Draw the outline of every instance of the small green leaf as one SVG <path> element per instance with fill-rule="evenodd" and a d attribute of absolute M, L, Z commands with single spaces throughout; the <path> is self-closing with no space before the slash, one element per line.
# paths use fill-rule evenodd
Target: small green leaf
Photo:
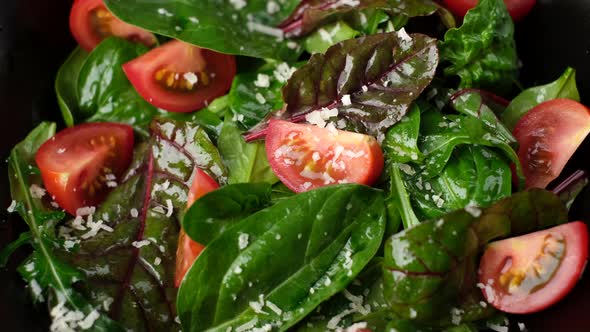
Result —
<path fill-rule="evenodd" d="M 418 147 L 418 139 L 420 128 L 420 109 L 414 105 L 410 112 L 398 123 L 387 131 L 385 138 L 382 145 L 386 158 L 388 162 L 403 163 L 407 163 L 411 161 L 417 161 L 423 158 L 422 154 Z"/>
<path fill-rule="evenodd" d="M 341 21 L 339 21 L 320 28 L 305 38 L 304 43 L 305 50 L 310 54 L 319 53 L 325 53 L 328 48 L 334 44 L 345 40 L 353 38 L 359 35 L 359 32 L 355 30 L 345 23 Z"/>
<path fill-rule="evenodd" d="M 77 47 L 60 68 L 57 74 L 55 84 L 55 90 L 64 121 L 67 127 L 72 127 L 75 122 L 74 116 L 79 113 L 78 97 L 77 92 L 77 80 L 81 69 L 88 56 L 87 52 L 81 48 Z"/>
<path fill-rule="evenodd" d="M 4 268 L 7 264 L 10 257 L 14 252 L 22 246 L 30 243 L 32 239 L 31 231 L 27 231 L 20 234 L 18 238 L 4 247 L 0 252 L 0 268 Z"/>

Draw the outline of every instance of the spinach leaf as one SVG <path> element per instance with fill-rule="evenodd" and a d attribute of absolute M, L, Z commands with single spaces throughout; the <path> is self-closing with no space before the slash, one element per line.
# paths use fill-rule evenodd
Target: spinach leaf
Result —
<path fill-rule="evenodd" d="M 518 193 L 495 204 L 484 210 L 469 208 L 444 215 L 441 219 L 424 222 L 417 226 L 397 234 L 386 240 L 384 268 L 384 295 L 394 313 L 405 319 L 410 319 L 418 323 L 451 325 L 452 311 L 465 310 L 461 321 L 467 322 L 485 317 L 492 313 L 477 305 L 481 297 L 481 292 L 476 287 L 476 258 L 483 245 L 496 238 L 520 234 L 567 221 L 567 212 L 557 196 L 543 190 L 531 190 Z M 463 302 L 458 294 L 468 294 L 468 303 Z M 439 308 L 450 308 L 447 313 Z"/>
<path fill-rule="evenodd" d="M 325 53 L 329 47 L 336 43 L 359 36 L 359 32 L 355 30 L 343 21 L 338 21 L 337 22 L 323 26 L 304 39 L 304 47 L 307 52 L 311 54 L 318 53 Z"/>
<path fill-rule="evenodd" d="M 66 216 L 63 212 L 50 207 L 47 195 L 40 197 L 31 195 L 32 186 L 42 186 L 42 180 L 39 175 L 34 159 L 39 146 L 54 135 L 56 126 L 52 123 L 44 122 L 38 126 L 21 142 L 12 149 L 8 161 L 10 187 L 11 195 L 16 204 L 16 210 L 29 227 L 29 243 L 34 247 L 32 255 L 17 269 L 29 285 L 35 300 L 41 302 L 47 300 L 50 305 L 61 308 L 52 312 L 52 319 L 62 319 L 62 323 L 74 328 L 87 317 L 94 317 L 88 329 L 92 331 L 121 331 L 122 329 L 105 315 L 101 314 L 82 297 L 74 288 L 74 283 L 83 279 L 83 275 L 72 266 L 67 264 L 54 253 L 55 248 L 62 245 L 62 241 L 55 236 L 55 225 Z M 73 318 L 63 323 L 63 316 L 69 311 Z M 21 237 L 18 241 L 27 240 Z"/>
<path fill-rule="evenodd" d="M 338 117 L 345 120 L 347 127 L 356 131 L 382 137 L 387 129 L 399 121 L 406 113 L 412 103 L 430 83 L 434 76 L 438 62 L 438 52 L 435 40 L 424 35 L 415 34 L 410 37 L 404 33 L 393 32 L 373 35 L 341 42 L 329 48 L 325 54 L 314 54 L 307 64 L 296 71 L 283 89 L 283 96 L 287 106 L 283 117 L 299 118 L 308 113 L 326 107 L 339 109 Z"/>
<path fill-rule="evenodd" d="M 179 291 L 177 304 L 180 320 L 185 331 L 225 331 L 230 327 L 244 329 L 264 326 L 280 331 L 285 331 L 306 316 L 321 303 L 346 287 L 369 262 L 380 246 L 385 226 L 385 211 L 382 192 L 368 187 L 357 185 L 336 185 L 307 192 L 280 201 L 274 205 L 242 220 L 211 243 L 188 272 Z M 247 246 L 239 238 L 246 235 L 248 239 Z"/>
<path fill-rule="evenodd" d="M 270 167 L 266 154 L 265 146 L 263 142 L 246 143 L 239 130 L 236 124 L 230 116 L 226 116 L 221 132 L 218 139 L 218 147 L 229 172 L 228 183 L 232 184 L 236 183 L 255 182 L 265 182 L 273 184 L 279 181 Z"/>
<path fill-rule="evenodd" d="M 460 88 L 485 88 L 492 91 L 505 92 L 512 86 L 516 79 L 518 71 L 518 61 L 514 38 L 514 26 L 503 0 L 480 0 L 478 5 L 467 13 L 461 27 L 448 30 L 445 35 L 444 41 L 440 43 L 441 62 L 447 65 L 443 71 L 446 76 L 459 76 L 461 81 Z"/>
<path fill-rule="evenodd" d="M 300 4 L 287 19 L 279 25 L 285 32 L 289 36 L 302 36 L 310 33 L 323 24 L 332 22 L 339 19 L 348 23 L 359 30 L 359 27 L 366 25 L 369 17 L 377 11 L 381 11 L 393 16 L 411 17 L 432 15 L 437 11 L 438 7 L 434 1 L 426 0 L 373 0 L 345 1 L 303 0 Z"/>
<path fill-rule="evenodd" d="M 222 234 L 228 229 L 242 219 L 270 205 L 272 186 L 267 183 L 243 183 L 228 185 L 207 194 L 198 199 L 188 210 L 184 216 L 182 222 L 182 226 L 186 233 L 195 241 L 203 245 L 207 245 Z"/>
<path fill-rule="evenodd" d="M 230 2 L 223 0 L 189 0 L 185 1 L 175 0 L 138 0 L 133 2 L 118 0 L 106 0 L 105 4 L 116 16 L 126 22 L 159 34 L 223 53 L 249 56 L 260 58 L 268 58 L 288 60 L 296 60 L 300 53 L 300 47 L 284 40 L 281 30 L 272 28 L 289 15 L 300 1 L 294 0 L 276 1 L 270 2 L 263 0 L 236 1 Z"/>
<path fill-rule="evenodd" d="M 135 154 L 135 159 L 120 183 L 107 197 L 95 213 L 91 210 L 86 218 L 79 217 L 65 224 L 63 232 L 68 240 L 77 242 L 75 252 L 62 252 L 63 259 L 80 269 L 87 279 L 80 287 L 96 306 L 111 303 L 107 310 L 110 317 L 120 322 L 125 328 L 141 331 L 169 330 L 174 326 L 176 289 L 174 285 L 175 256 L 181 217 L 184 211 L 194 169 L 201 168 L 223 184 L 226 175 L 220 156 L 203 129 L 196 125 L 161 119 L 153 122 L 150 128 L 150 141 L 139 146 Z"/>
<path fill-rule="evenodd" d="M 418 147 L 418 140 L 420 128 L 420 110 L 417 106 L 413 106 L 412 110 L 395 125 L 387 131 L 386 136 L 382 144 L 383 149 L 388 162 L 403 163 L 407 163 L 411 161 L 417 161 L 423 158 L 422 154 Z"/>
<path fill-rule="evenodd" d="M 403 166 L 399 164 L 393 164 L 391 170 L 391 182 L 390 186 L 391 194 L 388 198 L 396 207 L 402 221 L 404 228 L 408 229 L 417 225 L 421 222 L 420 221 L 415 214 L 411 204 L 410 197 L 401 176 L 400 169 Z"/>
<path fill-rule="evenodd" d="M 562 98 L 571 99 L 576 101 L 580 101 L 580 97 L 576 84 L 576 71 L 572 68 L 567 68 L 565 72 L 555 81 L 545 85 L 529 88 L 518 95 L 508 106 L 502 114 L 502 120 L 509 129 L 513 130 L 520 118 L 535 106 L 543 102 L 553 99 Z"/>
<path fill-rule="evenodd" d="M 74 125 L 74 115 L 79 113 L 77 90 L 77 79 L 81 69 L 88 56 L 87 52 L 81 48 L 77 47 L 60 68 L 57 74 L 55 84 L 55 90 L 57 97 L 59 106 L 66 126 L 71 127 Z"/>

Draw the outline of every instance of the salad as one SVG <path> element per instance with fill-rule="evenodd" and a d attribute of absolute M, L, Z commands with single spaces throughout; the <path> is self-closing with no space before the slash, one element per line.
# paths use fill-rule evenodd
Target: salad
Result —
<path fill-rule="evenodd" d="M 518 315 L 542 311 L 564 298 L 581 277 L 588 258 L 588 228 L 583 221 L 568 220 L 568 209 L 589 181 L 585 171 L 562 175 L 565 165 L 590 132 L 590 110 L 580 103 L 573 67 L 546 85 L 522 88 L 518 81 L 519 64 L 512 20 L 520 20 L 533 8 L 535 0 L 270 0 L 74 0 L 70 16 L 71 33 L 79 44 L 58 72 L 54 86 L 64 123 L 43 122 L 13 148 L 8 161 L 12 202 L 7 211 L 19 214 L 30 229 L 0 252 L 0 263 L 5 263 L 12 252 L 24 244 L 34 248 L 19 269 L 35 302 L 47 305 L 52 331 L 211 331 L 233 332 L 282 331 L 315 332 L 445 331 L 450 332 L 527 330 Z"/>

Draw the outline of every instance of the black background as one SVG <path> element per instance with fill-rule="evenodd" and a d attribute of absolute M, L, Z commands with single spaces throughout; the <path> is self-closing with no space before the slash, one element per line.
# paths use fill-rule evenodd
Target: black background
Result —
<path fill-rule="evenodd" d="M 60 122 L 60 114 L 53 88 L 53 83 L 57 70 L 75 45 L 69 33 L 68 20 L 71 1 L 61 0 L 0 0 L 0 160 L 5 161 L 13 145 L 24 138 L 29 131 L 42 120 L 54 120 Z M 577 69 L 577 79 L 583 102 L 590 102 L 590 0 L 538 0 L 537 5 L 529 17 L 516 26 L 519 55 L 523 63 L 521 81 L 525 86 L 552 81 L 560 75 L 568 65 Z M 27 254 L 27 249 L 21 249 L 11 260 L 7 269 L 0 271 L 0 331 L 47 331 L 48 316 L 43 307 L 36 308 L 31 304 L 22 282 L 15 271 L 16 266 Z M 530 331 L 557 331 L 580 332 L 590 331 L 590 278 L 587 273 L 571 294 L 562 302 L 546 311 L 530 316 L 513 318 L 512 321 L 524 321 Z M 16 217 L 7 215 L 5 209 L 10 203 L 6 163 L 2 162 L 0 168 L 0 248 L 16 238 L 24 228 L 23 222 Z M 568 164 L 568 169 L 588 168 L 589 140 Z M 590 189 L 576 204 L 571 218 L 583 218 L 590 222 L 590 206 L 584 206 L 584 202 L 590 202 Z"/>

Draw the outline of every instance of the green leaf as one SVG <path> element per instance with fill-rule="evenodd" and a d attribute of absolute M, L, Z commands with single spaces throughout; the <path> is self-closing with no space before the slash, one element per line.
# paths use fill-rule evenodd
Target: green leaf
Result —
<path fill-rule="evenodd" d="M 410 201 L 410 197 L 402 180 L 400 169 L 400 164 L 393 164 L 391 168 L 391 195 L 389 198 L 395 205 L 404 225 L 404 229 L 408 229 L 417 225 L 420 223 L 419 219 L 416 217 Z"/>
<path fill-rule="evenodd" d="M 275 2 L 279 7 L 268 10 L 268 2 L 264 0 L 249 0 L 242 3 L 237 1 L 232 4 L 223 0 L 189 0 L 185 1 L 175 0 L 138 0 L 133 2 L 118 0 L 106 0 L 105 4 L 117 17 L 128 23 L 159 34 L 223 53 L 248 56 L 260 58 L 268 58 L 288 60 L 296 60 L 301 52 L 297 45 L 290 49 L 291 44 L 282 38 L 282 32 L 275 28 L 279 22 L 288 16 L 300 1 L 294 0 Z M 271 29 L 272 33 L 266 32 Z"/>
<path fill-rule="evenodd" d="M 329 47 L 339 42 L 356 37 L 360 33 L 342 21 L 338 21 L 320 28 L 310 35 L 305 38 L 304 43 L 304 47 L 307 52 L 311 54 L 316 53 L 325 53 Z"/>
<path fill-rule="evenodd" d="M 239 184 L 228 185 L 206 194 L 197 200 L 189 209 L 184 216 L 182 222 L 182 226 L 186 233 L 195 241 L 203 245 L 207 245 L 222 234 L 228 229 L 244 218 L 270 205 L 272 186 L 267 183 L 243 183 Z"/>
<path fill-rule="evenodd" d="M 530 88 L 520 93 L 508 106 L 502 114 L 502 120 L 509 129 L 513 130 L 521 117 L 537 105 L 548 100 L 562 98 L 571 99 L 579 102 L 580 98 L 576 83 L 576 71 L 572 68 L 568 67 L 564 73 L 554 82 L 544 85 Z"/>
<path fill-rule="evenodd" d="M 407 163 L 411 161 L 416 161 L 422 159 L 423 157 L 418 147 L 418 140 L 420 128 L 420 109 L 415 105 L 410 112 L 402 120 L 387 131 L 382 147 L 388 162 L 403 163 Z"/>
<path fill-rule="evenodd" d="M 565 208 L 557 196 L 543 190 L 532 190 L 518 193 L 495 204 L 487 209 L 467 208 L 444 215 L 441 219 L 424 222 L 417 226 L 399 233 L 386 240 L 384 268 L 384 295 L 394 313 L 405 319 L 420 323 L 442 325 L 451 325 L 451 311 L 455 308 L 464 311 L 461 322 L 469 322 L 489 316 L 492 312 L 479 306 L 481 292 L 476 286 L 476 259 L 483 246 L 495 238 L 521 234 L 568 221 Z"/>
<path fill-rule="evenodd" d="M 382 192 L 368 187 L 356 185 L 336 185 L 307 192 L 280 201 L 274 205 L 242 220 L 211 243 L 188 272 L 179 291 L 177 307 L 184 331 L 225 331 L 231 326 L 234 330 L 240 326 L 262 327 L 268 324 L 277 331 L 285 331 L 306 316 L 321 303 L 346 287 L 369 262 L 380 246 L 385 226 L 386 216 Z M 248 235 L 248 242 L 246 248 L 238 239 Z"/>
<path fill-rule="evenodd" d="M 222 130 L 218 139 L 218 147 L 229 172 L 228 183 L 265 182 L 272 184 L 276 183 L 278 179 L 272 171 L 268 162 L 264 143 L 260 142 L 248 143 L 245 142 L 241 132 L 238 128 L 236 124 L 230 116 L 226 116 Z"/>
<path fill-rule="evenodd" d="M 10 257 L 14 252 L 22 246 L 31 243 L 32 237 L 30 230 L 25 232 L 21 233 L 17 239 L 10 243 L 0 250 L 0 268 L 4 268 L 7 264 Z"/>
<path fill-rule="evenodd" d="M 87 52 L 81 48 L 77 47 L 60 68 L 57 74 L 55 84 L 55 90 L 64 121 L 67 127 L 72 127 L 74 124 L 74 115 L 79 113 L 79 109 L 77 91 L 77 78 L 82 67 L 88 56 Z"/>
<path fill-rule="evenodd" d="M 338 118 L 345 123 L 338 126 L 377 136 L 383 136 L 386 130 L 400 120 L 406 113 L 413 102 L 432 81 L 438 64 L 438 51 L 434 39 L 420 34 L 409 35 L 393 32 L 373 35 L 341 42 L 329 48 L 325 54 L 314 54 L 306 65 L 295 71 L 283 89 L 283 94 L 287 107 L 282 117 L 299 118 L 308 113 L 325 107 L 338 109 Z"/>
<path fill-rule="evenodd" d="M 518 72 L 518 60 L 514 38 L 514 25 L 503 0 L 481 0 L 476 7 L 467 12 L 461 27 L 448 30 L 444 37 L 444 41 L 440 43 L 441 62 L 447 65 L 444 70 L 445 76 L 459 76 L 461 80 L 460 88 L 485 88 L 492 91 L 505 92 L 512 87 Z"/>

